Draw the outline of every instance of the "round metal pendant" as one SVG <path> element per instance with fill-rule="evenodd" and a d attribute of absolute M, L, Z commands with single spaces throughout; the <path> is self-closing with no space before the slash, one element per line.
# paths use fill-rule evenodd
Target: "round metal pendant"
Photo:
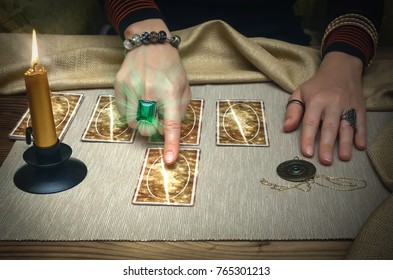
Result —
<path fill-rule="evenodd" d="M 297 182 L 302 182 L 315 177 L 316 172 L 316 168 L 313 164 L 309 162 L 304 160 L 300 160 L 300 159 L 296 157 L 295 159 L 286 161 L 281 163 L 277 168 L 276 170 L 278 175 L 283 179 L 288 181 Z"/>

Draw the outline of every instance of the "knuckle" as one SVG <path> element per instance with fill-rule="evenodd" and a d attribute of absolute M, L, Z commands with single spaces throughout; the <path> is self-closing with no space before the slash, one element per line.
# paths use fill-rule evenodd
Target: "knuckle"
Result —
<path fill-rule="evenodd" d="M 167 151 L 168 150 L 172 150 L 172 151 L 177 149 L 178 147 L 178 145 L 173 141 L 166 141 L 165 143 L 165 147 L 163 148 Z"/>
<path fill-rule="evenodd" d="M 180 130 L 181 126 L 181 123 L 180 122 L 173 119 L 167 119 L 169 120 L 165 120 L 165 130 Z"/>
<path fill-rule="evenodd" d="M 325 121 L 323 124 L 323 125 L 325 129 L 333 131 L 337 131 L 338 130 L 338 126 L 335 122 L 329 121 Z"/>
<path fill-rule="evenodd" d="M 304 119 L 303 121 L 303 125 L 307 127 L 314 128 L 318 128 L 319 126 L 319 119 L 318 121 L 314 119 Z"/>
<path fill-rule="evenodd" d="M 324 103 L 324 99 L 322 98 L 318 95 L 317 96 L 313 96 L 307 103 L 308 103 L 308 107 L 313 108 L 318 108 L 322 106 L 323 106 Z"/>
<path fill-rule="evenodd" d="M 154 131 L 149 129 L 143 128 L 139 128 L 138 130 L 141 135 L 146 137 L 151 136 L 154 134 Z"/>

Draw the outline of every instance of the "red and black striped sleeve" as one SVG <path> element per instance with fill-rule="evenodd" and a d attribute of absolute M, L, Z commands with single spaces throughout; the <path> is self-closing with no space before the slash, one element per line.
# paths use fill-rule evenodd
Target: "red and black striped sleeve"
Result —
<path fill-rule="evenodd" d="M 340 51 L 355 56 L 362 60 L 365 69 L 371 62 L 376 50 L 376 42 L 371 33 L 367 31 L 367 28 L 363 28 L 361 25 L 351 24 L 341 24 L 329 32 L 323 42 L 322 51 L 323 56 L 329 52 L 334 51 Z M 348 14 L 358 14 L 368 19 L 378 33 L 380 28 L 383 15 L 384 4 L 384 0 L 349 0 L 343 1 L 339 0 L 330 0 L 328 3 L 328 14 L 329 22 L 332 22 L 339 17 Z"/>
<path fill-rule="evenodd" d="M 124 30 L 131 24 L 143 20 L 155 18 L 162 18 L 162 15 L 155 1 L 151 0 L 101 0 L 102 5 L 103 4 L 106 16 L 109 21 L 118 34 L 124 39 Z"/>
<path fill-rule="evenodd" d="M 324 44 L 324 54 L 333 51 L 339 51 L 344 52 L 357 57 L 362 60 L 364 67 L 365 67 L 371 62 L 375 52 L 375 47 L 376 47 L 372 38 L 364 29 L 357 26 L 349 25 L 343 25 L 333 30 L 326 38 Z"/>

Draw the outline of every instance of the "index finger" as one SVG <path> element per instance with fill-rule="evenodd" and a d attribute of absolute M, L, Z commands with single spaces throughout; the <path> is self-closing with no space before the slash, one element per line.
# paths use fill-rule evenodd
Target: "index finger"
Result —
<path fill-rule="evenodd" d="M 174 106 L 171 106 L 164 108 L 164 140 L 164 160 L 165 164 L 173 164 L 176 160 L 178 156 L 180 143 L 181 119 L 181 115 L 179 107 L 179 103 Z"/>

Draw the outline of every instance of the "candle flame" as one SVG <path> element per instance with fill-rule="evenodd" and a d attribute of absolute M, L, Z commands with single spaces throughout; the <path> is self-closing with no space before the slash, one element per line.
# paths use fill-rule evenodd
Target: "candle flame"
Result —
<path fill-rule="evenodd" d="M 32 38 L 32 52 L 31 67 L 34 68 L 34 66 L 38 64 L 38 51 L 36 35 L 35 29 L 33 29 Z"/>

